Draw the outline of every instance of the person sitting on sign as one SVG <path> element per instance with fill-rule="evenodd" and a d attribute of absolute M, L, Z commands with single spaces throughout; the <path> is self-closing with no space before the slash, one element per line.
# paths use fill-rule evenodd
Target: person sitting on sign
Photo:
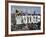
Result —
<path fill-rule="evenodd" d="M 21 20 L 22 22 L 22 17 L 20 12 L 17 10 L 16 11 L 16 24 L 22 24 L 22 23 Z"/>

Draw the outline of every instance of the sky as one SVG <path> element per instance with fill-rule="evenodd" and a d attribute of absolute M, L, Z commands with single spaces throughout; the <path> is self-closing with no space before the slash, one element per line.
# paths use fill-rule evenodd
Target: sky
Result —
<path fill-rule="evenodd" d="M 41 10 L 41 8 L 40 7 L 32 6 L 13 6 L 12 4 L 11 9 L 11 13 L 15 13 L 17 8 L 18 9 L 21 11 L 23 11 L 24 14 L 25 12 L 30 14 L 34 14 L 34 10 L 35 12 L 35 14 L 40 14 Z"/>

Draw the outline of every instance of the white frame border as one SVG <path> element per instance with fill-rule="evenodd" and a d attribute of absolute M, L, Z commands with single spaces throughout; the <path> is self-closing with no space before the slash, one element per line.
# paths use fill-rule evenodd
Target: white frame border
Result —
<path fill-rule="evenodd" d="M 21 34 L 32 33 L 39 33 L 43 32 L 43 5 L 37 4 L 24 4 L 20 3 L 22 4 L 18 3 L 8 3 L 8 34 Z M 18 6 L 36 6 L 41 7 L 41 19 L 42 17 L 41 22 L 41 30 L 36 30 L 24 31 L 11 31 L 11 5 Z"/>

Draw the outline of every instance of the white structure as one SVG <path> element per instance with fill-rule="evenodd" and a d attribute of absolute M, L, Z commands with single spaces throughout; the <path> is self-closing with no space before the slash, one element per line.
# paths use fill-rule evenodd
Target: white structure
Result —
<path fill-rule="evenodd" d="M 27 16 L 16 16 L 15 21 L 16 19 L 16 24 L 22 24 L 25 23 L 23 24 L 30 23 L 36 23 L 40 22 L 40 15 L 31 15 Z M 23 19 L 23 23 L 22 21 Z"/>

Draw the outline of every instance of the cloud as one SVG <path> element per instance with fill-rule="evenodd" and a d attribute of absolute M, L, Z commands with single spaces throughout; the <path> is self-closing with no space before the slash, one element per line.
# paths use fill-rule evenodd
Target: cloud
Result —
<path fill-rule="evenodd" d="M 32 7 L 28 6 L 11 6 L 11 13 L 15 13 L 17 8 L 18 10 L 19 8 L 19 10 L 24 12 L 25 13 L 26 12 L 30 14 L 33 14 L 35 10 L 36 15 L 37 14 L 40 14 L 41 10 L 41 8 L 39 7 L 34 7 L 30 6 Z"/>

